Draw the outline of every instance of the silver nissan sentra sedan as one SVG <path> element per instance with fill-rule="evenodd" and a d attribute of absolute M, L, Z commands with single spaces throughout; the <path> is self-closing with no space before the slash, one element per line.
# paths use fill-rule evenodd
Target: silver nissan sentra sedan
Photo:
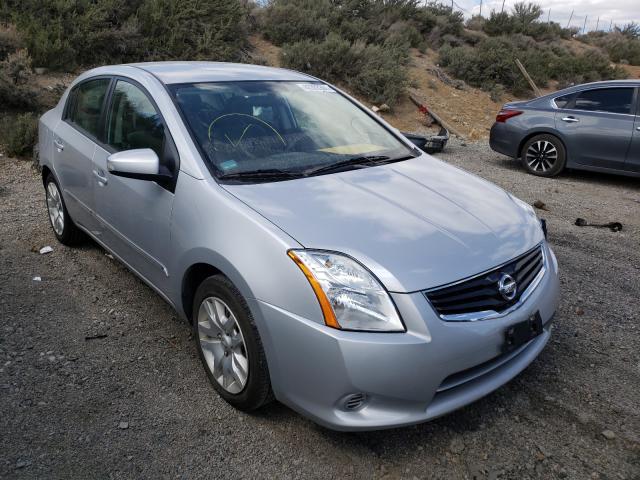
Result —
<path fill-rule="evenodd" d="M 486 181 L 422 153 L 399 132 L 341 90 L 313 77 L 283 69 L 220 63 L 168 62 L 101 67 L 82 74 L 67 90 L 56 107 L 42 116 L 39 127 L 40 160 L 50 222 L 58 240 L 69 246 L 89 236 L 125 264 L 193 325 L 197 348 L 209 379 L 220 396 L 238 409 L 253 410 L 275 398 L 322 425 L 338 430 L 369 430 L 413 424 L 435 418 L 475 401 L 507 382 L 534 360 L 548 341 L 559 292 L 558 263 L 545 238 L 547 230 L 530 206 Z"/>

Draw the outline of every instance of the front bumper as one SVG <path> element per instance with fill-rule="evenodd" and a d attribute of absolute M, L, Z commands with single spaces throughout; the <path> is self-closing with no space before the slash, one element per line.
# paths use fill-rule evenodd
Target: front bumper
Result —
<path fill-rule="evenodd" d="M 445 414 L 477 400 L 509 381 L 531 363 L 545 346 L 550 336 L 552 318 L 557 307 L 559 287 L 557 262 L 550 248 L 547 252 L 547 272 L 537 288 L 520 308 L 501 318 L 472 322 L 446 322 L 440 319 L 421 292 L 392 295 L 407 328 L 406 333 L 372 333 L 339 331 L 297 316 L 264 302 L 255 301 L 268 331 L 263 334 L 274 393 L 278 399 L 300 413 L 329 428 L 339 430 L 369 430 L 395 427 L 423 422 Z M 544 327 L 543 333 L 514 352 L 502 355 L 500 349 L 508 326 L 526 319 L 536 311 L 540 312 Z M 351 410 L 344 403 L 352 394 L 364 394 L 362 407 Z"/>

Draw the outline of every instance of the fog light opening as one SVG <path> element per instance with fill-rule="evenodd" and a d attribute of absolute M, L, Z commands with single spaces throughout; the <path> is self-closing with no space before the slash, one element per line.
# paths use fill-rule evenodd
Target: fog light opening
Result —
<path fill-rule="evenodd" d="M 367 395 L 361 392 L 357 393 L 349 394 L 344 398 L 343 403 L 343 408 L 347 411 L 356 411 L 361 409 L 365 406 L 367 402 Z"/>

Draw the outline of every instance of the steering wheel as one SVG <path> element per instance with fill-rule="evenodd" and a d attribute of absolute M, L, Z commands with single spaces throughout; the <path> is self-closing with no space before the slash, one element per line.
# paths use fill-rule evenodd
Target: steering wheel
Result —
<path fill-rule="evenodd" d="M 243 142 L 248 132 L 256 127 L 268 135 L 275 136 L 277 144 L 282 143 L 283 149 L 287 149 L 287 143 L 277 130 L 267 122 L 251 115 L 239 113 L 229 113 L 217 117 L 209 124 L 208 131 L 208 139 L 214 151 L 217 151 L 214 142 L 214 133 L 218 128 L 218 131 L 224 129 L 223 125 L 228 122 L 238 122 L 241 127 L 237 138 L 233 138 L 228 131 L 224 133 L 224 136 L 231 146 L 235 148 L 239 148 L 247 155 L 255 158 L 257 156 L 244 147 Z"/>

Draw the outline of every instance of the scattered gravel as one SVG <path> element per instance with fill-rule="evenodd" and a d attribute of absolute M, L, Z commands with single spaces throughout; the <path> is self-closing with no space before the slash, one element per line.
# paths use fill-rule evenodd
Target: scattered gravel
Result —
<path fill-rule="evenodd" d="M 153 292 L 92 242 L 73 250 L 56 243 L 45 212 L 43 187 L 37 174 L 25 163 L 0 158 L 0 340 L 0 478 L 327 478 L 568 478 L 637 479 L 640 474 L 640 241 L 640 180 L 574 172 L 555 179 L 541 179 L 525 174 L 517 163 L 491 152 L 486 145 L 453 143 L 440 157 L 497 183 L 529 203 L 541 200 L 548 210 L 537 212 L 548 221 L 550 240 L 560 261 L 563 295 L 552 340 L 537 360 L 512 382 L 477 403 L 433 422 L 407 428 L 351 435 L 325 430 L 277 403 L 249 416 L 232 409 L 212 391 L 197 357 L 189 327 Z M 619 220 L 625 227 L 621 232 L 572 225 L 578 216 L 596 224 Z M 53 245 L 53 252 L 40 256 L 39 248 Z"/>

